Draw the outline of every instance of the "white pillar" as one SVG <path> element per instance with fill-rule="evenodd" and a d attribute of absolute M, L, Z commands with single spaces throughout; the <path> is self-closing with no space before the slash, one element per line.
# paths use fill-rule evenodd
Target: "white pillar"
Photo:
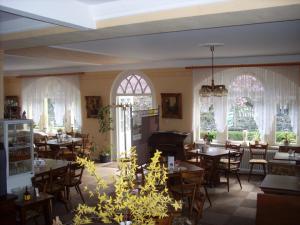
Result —
<path fill-rule="evenodd" d="M 4 118 L 4 80 L 3 76 L 4 76 L 3 70 L 4 58 L 4 51 L 2 50 L 0 50 L 0 119 Z"/>

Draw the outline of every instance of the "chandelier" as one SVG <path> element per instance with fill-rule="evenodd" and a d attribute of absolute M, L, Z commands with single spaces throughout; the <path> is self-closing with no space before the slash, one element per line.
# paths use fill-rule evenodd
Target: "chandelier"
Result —
<path fill-rule="evenodd" d="M 226 85 L 215 85 L 214 80 L 214 47 L 217 45 L 213 44 L 209 44 L 205 46 L 211 47 L 210 48 L 211 52 L 211 59 L 212 63 L 211 66 L 212 76 L 211 85 L 202 85 L 201 90 L 200 88 L 199 95 L 202 97 L 207 97 L 214 96 L 218 97 L 227 96 L 228 92 L 228 91 L 225 86 Z"/>

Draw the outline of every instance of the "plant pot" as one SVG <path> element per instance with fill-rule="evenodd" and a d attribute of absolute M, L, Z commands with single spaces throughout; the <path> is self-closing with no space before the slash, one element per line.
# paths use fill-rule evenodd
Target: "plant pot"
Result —
<path fill-rule="evenodd" d="M 255 140 L 255 145 L 259 145 L 259 141 L 257 140 Z"/>
<path fill-rule="evenodd" d="M 289 141 L 285 140 L 284 143 L 285 146 L 288 146 L 289 145 Z"/>
<path fill-rule="evenodd" d="M 110 155 L 99 155 L 99 162 L 102 163 L 106 163 L 111 161 Z"/>

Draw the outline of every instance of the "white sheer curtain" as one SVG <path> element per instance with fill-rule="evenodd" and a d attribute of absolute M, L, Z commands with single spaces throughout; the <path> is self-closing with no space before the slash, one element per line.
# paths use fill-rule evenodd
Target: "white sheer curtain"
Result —
<path fill-rule="evenodd" d="M 227 100 L 221 98 L 218 100 L 205 100 L 204 104 L 213 101 L 215 112 L 215 119 L 218 132 L 226 132 L 227 111 L 238 97 L 248 97 L 253 101 L 254 109 L 254 118 L 260 132 L 263 140 L 271 144 L 274 144 L 275 138 L 275 126 L 276 108 L 277 104 L 289 105 L 290 110 L 289 115 L 291 119 L 292 126 L 294 131 L 298 130 L 300 117 L 299 112 L 299 86 L 294 82 L 290 78 L 299 76 L 299 66 L 288 66 L 286 67 L 248 67 L 224 69 L 216 69 L 215 74 L 215 84 L 224 84 L 229 90 L 228 99 Z M 193 128 L 195 136 L 195 140 L 199 139 L 200 135 L 200 102 L 204 99 L 199 97 L 199 91 L 202 85 L 211 83 L 210 69 L 198 69 L 193 71 L 193 91 L 194 97 L 193 101 L 194 105 L 193 116 Z M 250 76 L 254 78 L 249 84 L 249 80 L 245 79 L 246 76 Z M 233 85 L 239 80 L 239 86 Z M 299 140 L 299 131 L 298 133 L 298 142 Z"/>
<path fill-rule="evenodd" d="M 38 124 L 40 129 L 45 130 L 49 129 L 48 118 L 48 106 L 46 109 L 47 101 L 49 98 L 53 104 L 54 108 L 55 122 L 57 126 L 64 126 L 68 132 L 72 127 L 79 129 L 81 128 L 81 102 L 79 76 L 63 76 L 61 77 L 54 77 L 32 78 L 24 79 L 22 83 L 22 104 L 23 110 L 27 111 L 27 117 L 34 120 L 35 123 Z"/>

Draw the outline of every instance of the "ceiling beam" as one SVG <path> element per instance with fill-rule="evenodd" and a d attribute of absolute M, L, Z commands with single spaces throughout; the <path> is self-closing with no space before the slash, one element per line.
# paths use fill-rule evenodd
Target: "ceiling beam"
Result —
<path fill-rule="evenodd" d="M 108 55 L 91 53 L 65 49 L 49 47 L 35 47 L 31 48 L 27 48 L 14 50 L 9 50 L 5 51 L 5 55 L 11 55 L 27 57 L 40 58 L 72 62 L 92 65 L 115 64 L 134 63 L 141 62 L 141 60 L 111 56 Z"/>

